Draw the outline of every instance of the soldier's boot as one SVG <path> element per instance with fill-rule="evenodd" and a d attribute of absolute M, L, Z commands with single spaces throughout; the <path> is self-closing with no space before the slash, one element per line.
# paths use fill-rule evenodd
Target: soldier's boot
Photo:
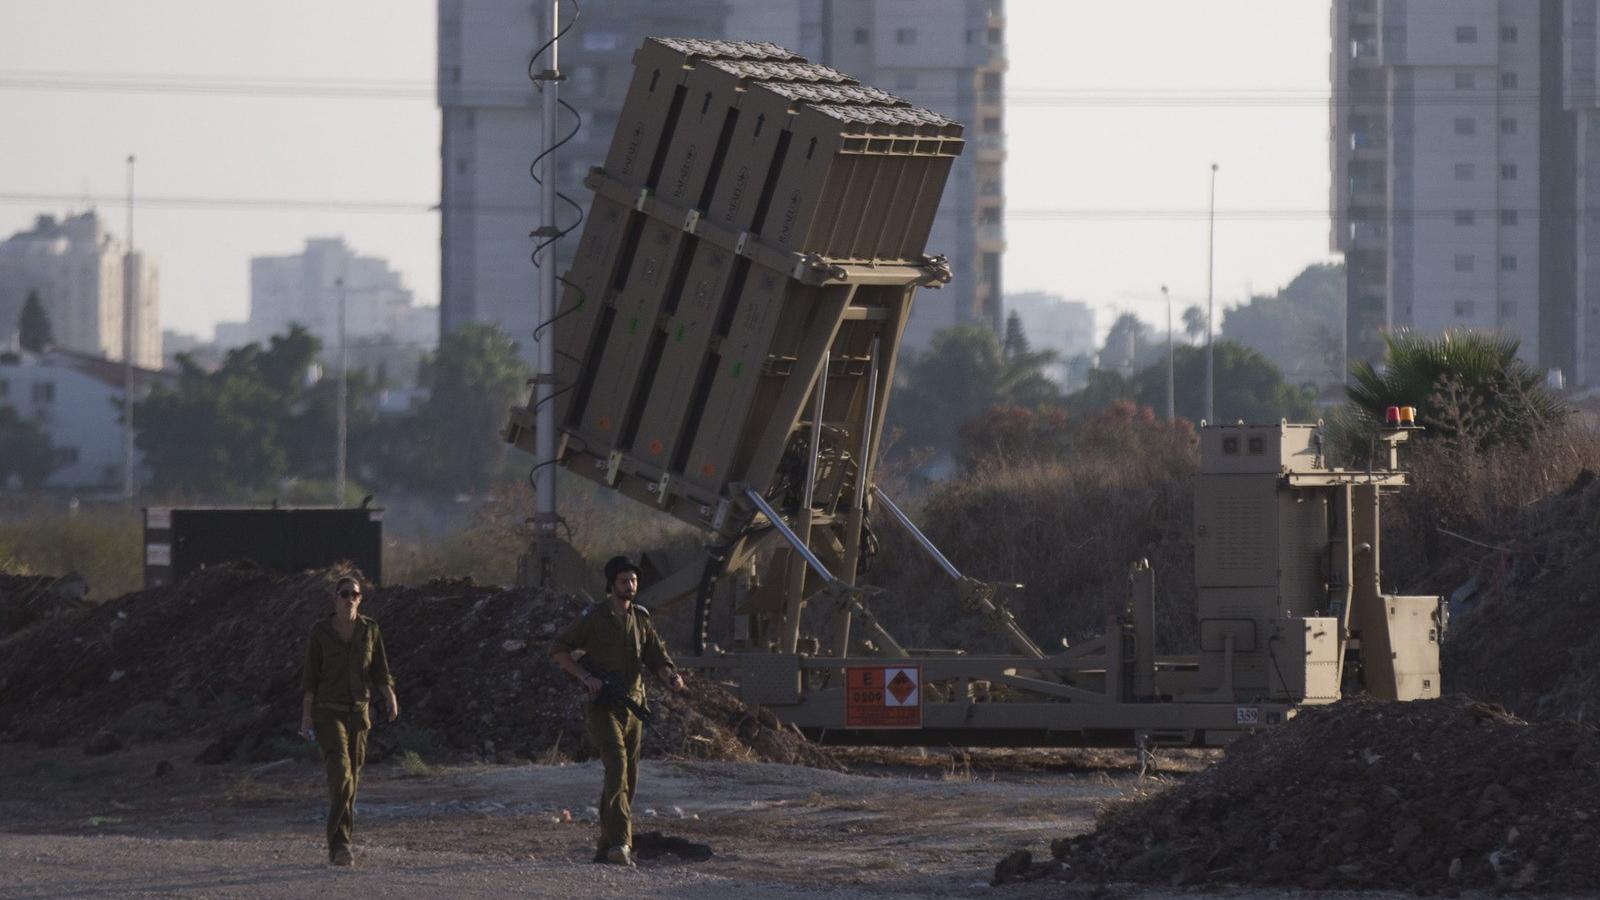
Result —
<path fill-rule="evenodd" d="M 610 848 L 606 853 L 606 859 L 609 863 L 632 867 L 636 866 L 631 849 L 628 845 L 618 845 Z"/>
<path fill-rule="evenodd" d="M 331 859 L 331 865 L 342 867 L 346 867 L 353 866 L 355 861 L 352 853 L 350 849 L 346 847 L 339 847 L 333 851 Z"/>

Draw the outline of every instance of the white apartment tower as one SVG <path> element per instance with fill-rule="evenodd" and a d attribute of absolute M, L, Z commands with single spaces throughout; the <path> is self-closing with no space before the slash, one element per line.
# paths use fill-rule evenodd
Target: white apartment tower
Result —
<path fill-rule="evenodd" d="M 15 339 L 21 311 L 30 293 L 37 295 L 51 322 L 52 335 L 57 347 L 112 360 L 124 359 L 125 265 L 132 263 L 135 295 L 132 343 L 135 365 L 158 370 L 162 363 L 161 334 L 159 326 L 159 272 L 155 261 L 142 253 L 128 255 L 126 245 L 109 233 L 96 211 L 91 210 L 59 220 L 49 215 L 39 215 L 33 228 L 17 233 L 0 244 L 0 346 L 9 346 Z"/>
<path fill-rule="evenodd" d="M 347 340 L 355 341 L 380 337 L 429 349 L 437 345 L 437 314 L 432 308 L 413 306 L 413 293 L 384 259 L 358 255 L 340 238 L 310 238 L 301 254 L 251 258 L 250 316 L 246 323 L 221 323 L 218 329 L 218 341 L 227 345 L 265 342 L 298 323 L 319 338 L 326 350 L 336 346 L 340 300 L 344 301 Z"/>
<path fill-rule="evenodd" d="M 1430 335 L 1457 328 L 1500 331 L 1520 338 L 1523 358 L 1541 368 L 1559 370 L 1573 386 L 1600 382 L 1600 341 L 1595 340 L 1600 291 L 1600 231 L 1588 209 L 1599 201 L 1600 171 L 1600 95 L 1596 94 L 1594 0 L 1337 0 L 1333 7 L 1332 197 L 1333 249 L 1344 252 L 1348 268 L 1347 331 L 1350 360 L 1380 358 L 1382 329 L 1408 327 Z"/>
<path fill-rule="evenodd" d="M 968 149 L 953 171 L 928 247 L 949 257 L 957 280 L 939 292 L 923 292 L 905 337 L 909 346 L 922 346 L 936 329 L 963 321 L 1001 326 L 1000 258 L 1003 242 L 1003 0 L 590 0 L 561 45 L 562 98 L 581 112 L 581 122 L 562 111 L 562 135 L 576 126 L 576 136 L 559 150 L 559 188 L 586 209 L 590 197 L 581 180 L 605 156 L 631 74 L 631 56 L 648 35 L 768 40 L 967 124 Z M 551 5 L 477 0 L 439 0 L 438 100 L 443 116 L 441 321 L 446 331 L 468 322 L 493 322 L 529 348 L 534 323 L 537 277 L 530 261 L 530 232 L 538 222 L 538 192 L 528 167 L 540 148 L 540 96 L 528 78 L 529 58 L 547 34 L 543 21 Z M 557 204 L 563 223 L 577 219 L 573 208 Z M 562 247 L 564 256 L 576 248 L 576 233 Z"/>

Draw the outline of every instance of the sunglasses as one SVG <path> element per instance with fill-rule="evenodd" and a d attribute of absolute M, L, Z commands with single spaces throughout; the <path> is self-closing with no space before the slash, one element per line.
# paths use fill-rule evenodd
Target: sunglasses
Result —
<path fill-rule="evenodd" d="M 338 596 L 346 599 L 355 598 L 359 598 L 361 594 L 360 590 L 343 589 L 338 592 Z"/>

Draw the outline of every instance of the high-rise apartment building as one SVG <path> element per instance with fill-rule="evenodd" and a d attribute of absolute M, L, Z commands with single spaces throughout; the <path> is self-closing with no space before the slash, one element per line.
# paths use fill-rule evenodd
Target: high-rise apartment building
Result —
<path fill-rule="evenodd" d="M 15 339 L 20 313 L 29 294 L 36 294 L 49 318 L 54 342 L 62 348 L 117 361 L 124 358 L 125 265 L 132 263 L 134 289 L 132 351 L 135 365 L 155 369 L 162 364 L 161 333 L 159 327 L 159 272 L 154 260 L 139 252 L 128 256 L 126 244 L 112 236 L 96 212 L 92 210 L 59 220 L 49 215 L 38 216 L 33 228 L 17 233 L 0 244 L 0 345 L 10 345 Z"/>
<path fill-rule="evenodd" d="M 438 327 L 437 310 L 413 305 L 413 295 L 399 274 L 382 258 L 358 256 L 341 238 L 308 238 L 303 252 L 284 256 L 251 258 L 250 318 L 242 323 L 218 323 L 217 342 L 225 346 L 267 342 L 272 336 L 286 334 L 292 325 L 300 325 L 319 338 L 326 350 L 337 344 L 340 301 L 344 301 L 346 338 L 351 342 L 383 337 L 404 345 L 431 349 L 437 345 Z"/>
<path fill-rule="evenodd" d="M 1333 8 L 1332 245 L 1347 261 L 1347 339 L 1350 360 L 1380 358 L 1383 329 L 1409 327 L 1430 335 L 1457 328 L 1500 331 L 1520 338 L 1522 357 L 1541 368 L 1560 370 L 1571 385 L 1600 381 L 1600 342 L 1595 339 L 1600 296 L 1600 233 L 1587 210 L 1600 200 L 1600 179 L 1584 177 L 1587 166 L 1600 173 L 1600 119 L 1596 93 L 1594 0 L 1336 0 Z"/>
<path fill-rule="evenodd" d="M 770 41 L 967 124 L 969 145 L 953 172 L 928 247 L 949 257 L 957 279 L 941 291 L 922 293 L 905 338 L 910 346 L 924 345 L 934 330 L 961 322 L 980 322 L 1000 328 L 1004 139 L 1002 93 L 1005 66 L 1003 0 L 677 0 L 590 0 L 560 46 L 561 98 L 579 110 L 580 121 L 562 111 L 560 133 L 577 132 L 558 152 L 558 187 L 584 208 L 589 204 L 582 177 L 605 157 L 630 78 L 632 55 L 647 36 L 677 36 Z M 537 280 L 530 259 L 539 195 L 528 168 L 542 146 L 539 93 L 528 77 L 530 57 L 546 36 L 547 3 L 513 4 L 488 0 L 439 0 L 438 100 L 443 115 L 441 321 L 445 331 L 469 322 L 497 323 L 526 347 L 535 323 Z M 574 209 L 558 204 L 562 223 L 576 220 Z M 563 255 L 575 251 L 576 233 L 562 244 Z"/>

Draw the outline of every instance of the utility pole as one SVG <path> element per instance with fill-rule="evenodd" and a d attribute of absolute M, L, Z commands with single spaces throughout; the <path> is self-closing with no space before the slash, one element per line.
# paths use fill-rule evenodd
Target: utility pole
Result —
<path fill-rule="evenodd" d="M 134 320 L 137 307 L 138 280 L 135 268 L 134 237 L 134 176 L 136 157 L 130 153 L 126 159 L 127 204 L 126 217 L 126 250 L 124 258 L 123 283 L 124 289 L 123 312 L 123 386 L 124 390 L 122 447 L 123 453 L 123 492 L 125 501 L 131 503 L 135 490 L 134 440 L 133 417 L 134 391 Z"/>
<path fill-rule="evenodd" d="M 1211 163 L 1210 198 L 1208 221 L 1207 309 L 1206 324 L 1206 388 L 1205 421 L 1209 424 L 1216 425 L 1214 401 L 1215 397 L 1214 362 L 1214 248 L 1216 179 L 1219 166 L 1215 163 Z"/>
<path fill-rule="evenodd" d="M 1166 304 L 1167 332 L 1168 343 L 1167 367 L 1166 419 L 1169 424 L 1175 421 L 1175 360 L 1174 339 L 1171 298 L 1167 285 L 1162 285 L 1160 289 Z"/>
<path fill-rule="evenodd" d="M 338 326 L 337 330 L 338 354 L 337 409 L 335 480 L 335 507 L 345 506 L 346 485 L 348 414 L 346 319 L 346 288 L 344 278 L 339 276 L 335 281 L 338 298 Z"/>

